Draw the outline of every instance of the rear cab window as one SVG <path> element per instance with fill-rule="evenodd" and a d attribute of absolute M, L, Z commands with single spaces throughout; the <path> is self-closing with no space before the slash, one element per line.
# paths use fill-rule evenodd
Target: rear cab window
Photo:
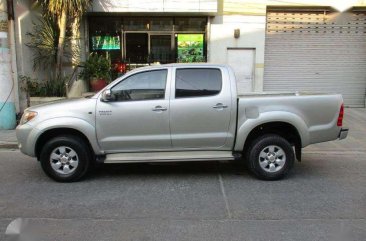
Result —
<path fill-rule="evenodd" d="M 175 83 L 175 98 L 179 98 L 202 97 L 218 95 L 221 91 L 222 87 L 222 74 L 220 69 L 216 68 L 176 68 Z"/>

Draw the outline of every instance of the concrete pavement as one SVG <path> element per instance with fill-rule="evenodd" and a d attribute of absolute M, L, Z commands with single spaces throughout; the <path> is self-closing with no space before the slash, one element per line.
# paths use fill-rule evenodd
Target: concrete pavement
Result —
<path fill-rule="evenodd" d="M 0 130 L 0 148 L 14 149 L 18 148 L 17 144 L 16 133 L 15 135 L 15 130 Z"/>
<path fill-rule="evenodd" d="M 274 182 L 258 181 L 244 169 L 229 163 L 180 163 L 165 165 L 133 164 L 115 165 L 105 165 L 81 182 L 68 184 L 54 182 L 44 175 L 38 162 L 15 151 L 2 150 L 0 156 L 0 240 L 5 240 L 4 232 L 8 224 L 18 217 L 29 223 L 28 229 L 34 230 L 43 237 L 33 240 L 86 240 L 90 241 L 115 240 L 210 240 L 364 240 L 366 236 L 366 160 L 363 154 L 318 154 L 305 153 L 302 163 L 296 163 L 294 169 L 286 179 Z"/>

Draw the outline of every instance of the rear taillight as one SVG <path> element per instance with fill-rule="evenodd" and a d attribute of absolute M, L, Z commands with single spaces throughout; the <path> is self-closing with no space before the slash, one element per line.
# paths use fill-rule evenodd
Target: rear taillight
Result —
<path fill-rule="evenodd" d="M 339 114 L 337 122 L 337 126 L 342 126 L 343 119 L 344 113 L 344 105 L 343 102 L 340 108 Z"/>

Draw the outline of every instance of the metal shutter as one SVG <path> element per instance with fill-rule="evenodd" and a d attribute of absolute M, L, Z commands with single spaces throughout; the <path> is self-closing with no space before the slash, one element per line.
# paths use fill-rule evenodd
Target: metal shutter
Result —
<path fill-rule="evenodd" d="M 336 13 L 328 11 L 280 11 L 276 10 L 267 12 L 267 22 L 265 52 L 264 91 L 302 91 L 331 92 L 342 93 L 346 106 L 355 107 L 365 107 L 366 77 L 366 17 L 365 12 Z"/>

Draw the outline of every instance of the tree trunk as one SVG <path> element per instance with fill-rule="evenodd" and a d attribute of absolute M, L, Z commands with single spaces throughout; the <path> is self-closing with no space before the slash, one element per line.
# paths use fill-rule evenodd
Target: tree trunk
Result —
<path fill-rule="evenodd" d="M 59 28 L 60 32 L 58 44 L 57 55 L 57 63 L 56 76 L 61 76 L 62 67 L 62 63 L 64 51 L 65 38 L 66 32 L 66 23 L 67 17 L 66 12 L 64 9 L 61 14 L 61 18 L 59 22 Z"/>
<path fill-rule="evenodd" d="M 71 49 L 72 65 L 75 66 L 79 65 L 81 61 L 81 52 L 80 29 L 80 19 L 78 18 L 74 18 L 74 19 L 71 26 L 72 26 L 72 33 L 71 46 L 70 44 Z"/>

